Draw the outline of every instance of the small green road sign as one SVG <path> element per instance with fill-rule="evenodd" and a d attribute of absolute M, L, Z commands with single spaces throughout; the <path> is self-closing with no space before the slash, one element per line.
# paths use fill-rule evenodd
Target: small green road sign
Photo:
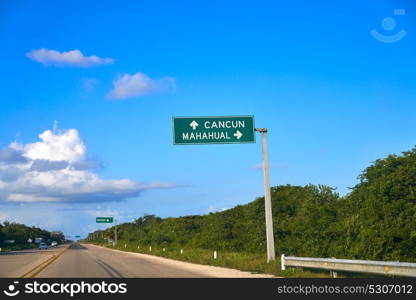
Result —
<path fill-rule="evenodd" d="M 76 235 L 75 238 L 80 238 L 80 236 L 78 235 Z"/>
<path fill-rule="evenodd" d="M 113 217 L 96 217 L 96 223 L 113 223 Z"/>
<path fill-rule="evenodd" d="M 255 143 L 254 116 L 225 116 L 217 117 L 214 116 L 210 117 L 173 117 L 173 136 L 175 145 L 215 144 L 253 143 Z"/>

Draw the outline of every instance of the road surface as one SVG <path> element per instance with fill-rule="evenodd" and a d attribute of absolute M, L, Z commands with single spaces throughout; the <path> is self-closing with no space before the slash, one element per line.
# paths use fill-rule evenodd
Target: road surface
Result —
<path fill-rule="evenodd" d="M 63 255 L 38 274 L 37 277 L 93 277 L 106 278 L 110 277 L 121 278 L 167 278 L 190 278 L 213 277 L 262 277 L 265 275 L 257 275 L 236 270 L 193 264 L 142 254 L 122 251 L 105 248 L 87 244 L 73 244 Z"/>
<path fill-rule="evenodd" d="M 21 250 L 17 251 L 5 252 L 0 253 L 0 277 L 22 277 L 24 274 L 48 260 L 59 253 L 64 250 L 65 247 L 61 245 L 55 248 L 50 248 L 46 250 L 32 249 Z"/>
<path fill-rule="evenodd" d="M 242 278 L 259 277 L 272 277 L 271 275 L 253 274 L 231 269 L 201 265 L 184 262 L 153 256 L 137 253 L 127 252 L 86 244 L 81 244 L 75 243 L 66 248 L 59 248 L 55 250 L 49 250 L 42 252 L 35 250 L 27 251 L 27 254 L 18 251 L 12 254 L 0 256 L 0 277 L 21 277 L 26 273 L 25 277 L 48 278 L 167 278 L 238 277 Z M 8 260 L 1 259 L 8 256 Z M 34 269 L 28 273 L 27 273 L 30 269 Z M 35 266 L 38 263 L 39 267 Z"/>

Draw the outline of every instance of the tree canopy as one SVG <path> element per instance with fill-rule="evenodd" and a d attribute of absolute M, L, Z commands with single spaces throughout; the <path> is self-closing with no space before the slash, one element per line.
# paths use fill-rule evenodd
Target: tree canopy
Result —
<path fill-rule="evenodd" d="M 373 163 L 358 176 L 359 182 L 347 196 L 341 197 L 333 188 L 323 185 L 292 186 L 288 185 L 272 187 L 272 206 L 276 252 L 280 254 L 303 256 L 387 260 L 416 261 L 416 148 L 401 155 L 390 155 Z M 153 215 L 142 216 L 131 223 L 125 223 L 118 226 L 120 239 L 138 244 L 179 247 L 190 247 L 226 251 L 265 252 L 266 245 L 264 211 L 264 198 L 259 198 L 246 205 L 240 205 L 226 211 L 199 216 L 190 216 L 162 219 Z M 108 228 L 103 235 L 113 239 L 114 228 Z"/>
<path fill-rule="evenodd" d="M 14 246 L 20 246 L 30 244 L 28 241 L 30 237 L 33 243 L 35 238 L 41 238 L 45 241 L 53 240 L 62 243 L 65 239 L 64 234 L 60 231 L 49 232 L 49 231 L 41 229 L 37 227 L 30 227 L 23 224 L 15 223 L 11 223 L 7 221 L 0 225 L 0 245 L 4 245 L 4 241 L 10 240 L 14 240 Z"/>

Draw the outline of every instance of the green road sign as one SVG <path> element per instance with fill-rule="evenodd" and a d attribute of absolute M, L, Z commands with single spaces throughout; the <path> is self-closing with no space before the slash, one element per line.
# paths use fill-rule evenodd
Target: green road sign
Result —
<path fill-rule="evenodd" d="M 80 236 L 78 235 L 76 235 L 75 238 L 80 238 Z"/>
<path fill-rule="evenodd" d="M 113 217 L 96 217 L 96 223 L 113 223 Z"/>
<path fill-rule="evenodd" d="M 174 139 L 173 143 L 176 145 L 211 144 L 222 144 L 245 143 L 255 143 L 254 120 L 254 116 L 226 116 L 222 117 L 173 117 L 173 135 Z"/>

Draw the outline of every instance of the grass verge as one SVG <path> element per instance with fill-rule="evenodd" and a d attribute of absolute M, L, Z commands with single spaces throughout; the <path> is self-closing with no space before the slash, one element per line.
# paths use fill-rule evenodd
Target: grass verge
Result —
<path fill-rule="evenodd" d="M 323 272 L 312 270 L 308 270 L 300 268 L 288 268 L 284 271 L 281 270 L 280 257 L 273 262 L 267 263 L 265 253 L 264 255 L 252 253 L 230 252 L 217 252 L 217 259 L 214 259 L 214 255 L 212 250 L 202 249 L 192 249 L 182 248 L 183 252 L 181 254 L 181 248 L 163 247 L 152 246 L 150 251 L 149 245 L 140 245 L 125 241 L 120 240 L 116 246 L 109 245 L 105 243 L 95 242 L 93 244 L 107 247 L 108 248 L 157 256 L 169 258 L 177 260 L 213 266 L 217 266 L 236 269 L 254 273 L 271 274 L 280 277 L 292 277 L 315 278 L 325 278 L 330 277 L 329 272 Z"/>

